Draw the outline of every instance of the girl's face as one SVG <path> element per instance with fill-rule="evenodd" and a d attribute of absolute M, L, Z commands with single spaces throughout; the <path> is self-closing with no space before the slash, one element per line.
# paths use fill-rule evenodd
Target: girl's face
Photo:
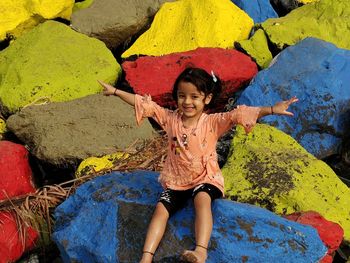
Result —
<path fill-rule="evenodd" d="M 209 104 L 212 98 L 212 94 L 205 96 L 204 92 L 199 92 L 196 86 L 189 82 L 180 81 L 178 85 L 177 98 L 177 104 L 179 109 L 183 114 L 183 120 L 195 121 L 199 119 L 204 109 L 205 105 Z"/>

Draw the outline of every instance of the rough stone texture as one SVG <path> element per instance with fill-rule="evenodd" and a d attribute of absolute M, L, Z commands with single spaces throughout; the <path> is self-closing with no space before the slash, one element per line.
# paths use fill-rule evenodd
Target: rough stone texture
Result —
<path fill-rule="evenodd" d="M 23 141 L 29 148 L 30 152 L 38 158 L 46 162 L 59 165 L 77 164 L 84 159 L 94 156 L 100 156 L 117 152 L 119 150 L 124 150 L 129 146 L 137 139 L 148 139 L 153 137 L 153 129 L 148 122 L 144 122 L 141 127 L 136 127 L 136 123 L 134 115 L 134 109 L 117 97 L 108 97 L 98 94 L 68 102 L 54 103 L 37 106 L 32 106 L 25 108 L 18 113 L 10 116 L 7 121 L 8 129 L 15 133 L 17 137 Z"/>
<path fill-rule="evenodd" d="M 107 49 L 103 42 L 76 32 L 69 27 L 61 23 L 52 21 L 47 21 L 16 40 L 16 41 L 0 53 L 0 97 L 3 115 L 8 115 L 16 112 L 19 108 L 42 99 L 47 99 L 50 101 L 66 101 L 92 94 L 100 92 L 103 88 L 98 84 L 97 79 L 112 83 L 121 72 L 121 68 L 113 56 L 110 50 Z"/>
<path fill-rule="evenodd" d="M 76 192 L 55 210 L 56 225 L 53 237 L 59 248 L 64 262 L 138 262 L 141 256 L 144 239 L 150 219 L 161 189 L 157 180 L 158 173 L 146 171 L 140 171 L 132 173 L 113 173 L 98 177 L 78 188 Z M 216 200 L 213 205 L 214 226 L 206 263 L 232 262 L 316 262 L 325 255 L 327 250 L 323 245 L 315 229 L 282 218 L 264 209 L 249 205 L 236 203 L 228 200 Z M 154 262 L 180 262 L 179 255 L 186 249 L 192 249 L 195 243 L 193 229 L 194 213 L 192 203 L 171 217 L 163 239 L 154 256 Z"/>
<path fill-rule="evenodd" d="M 35 192 L 35 189 L 32 176 L 32 170 L 31 170 L 28 158 L 29 153 L 27 149 L 22 145 L 18 144 L 8 141 L 0 141 L 0 200 L 2 200 L 17 196 Z"/>
<path fill-rule="evenodd" d="M 31 29 L 36 25 L 42 22 L 46 19 L 63 18 L 69 20 L 71 15 L 74 2 L 74 0 L 39 0 L 41 1 L 33 0 L 0 0 L 0 41 L 5 39 L 7 37 L 11 38 L 16 37 Z"/>
<path fill-rule="evenodd" d="M 307 37 L 315 37 L 335 44 L 337 47 L 342 48 L 350 49 L 350 0 L 341 0 L 337 1 L 331 0 L 323 0 L 305 5 L 294 10 L 284 17 L 274 19 L 270 19 L 262 23 L 261 26 L 266 33 L 271 43 L 279 49 L 282 49 L 295 44 Z"/>
<path fill-rule="evenodd" d="M 350 208 L 348 204 L 350 197 L 350 189 L 341 181 L 330 167 L 310 154 L 291 137 L 271 126 L 259 123 L 250 134 L 246 135 L 243 128 L 239 126 L 232 142 L 230 155 L 222 170 L 225 180 L 225 189 L 226 195 L 233 200 L 259 205 L 279 214 L 289 214 L 295 212 L 312 210 L 319 213 L 328 220 L 338 223 L 344 230 L 345 234 L 344 239 L 350 241 Z"/>
<path fill-rule="evenodd" d="M 132 62 L 124 62 L 122 66 L 126 74 L 126 79 L 135 92 L 142 95 L 146 94 L 150 94 L 154 101 L 165 107 L 173 107 L 175 104 L 172 97 L 173 84 L 180 73 L 188 66 L 193 66 L 205 69 L 210 74 L 212 70 L 222 81 L 223 85 L 223 91 L 220 98 L 217 102 L 218 110 L 222 110 L 228 99 L 238 90 L 249 83 L 257 72 L 257 66 L 247 55 L 232 49 L 210 48 L 199 48 L 192 51 L 171 54 L 159 57 L 141 57 Z"/>
<path fill-rule="evenodd" d="M 260 29 L 259 28 L 249 40 L 244 40 L 238 41 L 234 43 L 236 49 L 241 50 L 247 54 L 252 57 L 253 60 L 257 63 L 259 67 L 263 69 L 268 67 L 272 59 L 272 55 L 269 49 L 267 39 L 265 34 L 263 30 Z"/>
<path fill-rule="evenodd" d="M 87 8 L 73 13 L 71 21 L 72 27 L 77 31 L 92 37 L 98 38 L 106 44 L 110 48 L 116 47 L 133 36 L 146 26 L 150 24 L 151 19 L 158 10 L 163 2 L 170 2 L 163 0 L 112 0 L 99 0 L 94 2 Z"/>
<path fill-rule="evenodd" d="M 305 212 L 299 212 L 295 213 L 285 216 L 287 219 L 295 221 L 303 224 L 310 225 L 317 229 L 319 235 L 321 239 L 324 243 L 328 249 L 327 255 L 319 263 L 333 263 L 333 257 L 335 252 L 339 247 L 343 239 L 344 232 L 340 225 L 333 222 L 327 220 L 318 213 L 313 211 L 307 211 Z"/>
<path fill-rule="evenodd" d="M 274 18 L 278 17 L 278 15 L 275 11 L 271 5 L 269 0 L 231 0 L 232 2 L 243 10 L 253 19 L 255 23 L 259 23 L 263 22 L 269 18 Z"/>
<path fill-rule="evenodd" d="M 233 46 L 233 42 L 239 40 L 248 38 L 251 29 L 253 25 L 253 20 L 243 11 L 231 2 L 227 0 L 200 0 L 196 1 L 190 0 L 185 0 L 172 3 L 164 3 L 156 15 L 150 29 L 143 33 L 129 49 L 121 55 L 125 58 L 134 55 L 153 55 L 157 56 L 177 52 L 192 50 L 201 47 L 214 47 L 229 48 Z"/>
<path fill-rule="evenodd" d="M 95 0 L 83 0 L 85 1 L 77 2 L 75 3 L 73 9 L 73 13 L 74 13 L 80 10 L 90 7 L 94 1 Z"/>
<path fill-rule="evenodd" d="M 118 160 L 122 160 L 127 159 L 130 155 L 129 153 L 123 152 L 118 152 L 116 153 L 107 155 L 100 157 L 90 157 L 82 161 L 79 165 L 74 175 L 78 178 L 83 176 L 90 175 L 94 174 L 98 172 L 106 171 L 113 168 Z"/>
<path fill-rule="evenodd" d="M 259 72 L 251 83 L 244 91 L 238 100 L 236 104 L 257 105 L 272 105 L 278 101 L 287 99 L 296 95 L 300 100 L 289 109 L 295 114 L 293 118 L 274 116 L 269 116 L 260 121 L 271 124 L 291 135 L 309 152 L 321 159 L 334 154 L 339 154 L 342 141 L 350 129 L 350 90 L 347 86 L 350 82 L 350 51 L 337 48 L 332 44 L 318 39 L 308 38 L 296 45 L 288 48 L 280 53 L 269 68 Z"/>

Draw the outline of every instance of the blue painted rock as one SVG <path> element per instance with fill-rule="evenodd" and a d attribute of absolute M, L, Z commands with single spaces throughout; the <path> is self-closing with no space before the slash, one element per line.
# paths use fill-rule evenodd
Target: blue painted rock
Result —
<path fill-rule="evenodd" d="M 138 171 L 133 173 L 121 173 L 117 172 L 98 177 L 80 186 L 75 193 L 55 210 L 56 224 L 53 237 L 59 248 L 64 262 L 138 262 L 141 256 L 143 244 L 146 232 L 158 195 L 162 190 L 157 181 L 158 172 Z M 315 229 L 280 217 L 264 209 L 249 205 L 237 203 L 227 200 L 216 200 L 213 205 L 214 225 L 207 263 L 216 262 L 311 262 L 316 262 L 324 256 L 327 250 L 320 239 Z M 154 257 L 154 262 L 179 262 L 179 256 L 184 249 L 192 248 L 194 243 L 193 224 L 193 207 L 191 203 L 183 209 L 176 213 L 170 220 L 164 237 Z"/>
<path fill-rule="evenodd" d="M 276 18 L 279 16 L 278 15 L 271 5 L 269 1 L 270 0 L 231 0 L 232 2 L 243 10 L 253 19 L 255 23 L 260 23 L 265 21 L 266 19 L 271 18 Z"/>
<path fill-rule="evenodd" d="M 257 105 L 272 105 L 276 102 L 295 96 L 299 97 L 299 102 L 291 106 L 290 110 L 294 113 L 294 117 L 267 116 L 260 121 L 274 126 L 292 136 L 308 151 L 320 159 L 338 153 L 343 137 L 346 133 L 350 117 L 350 89 L 346 88 L 350 80 L 350 51 L 338 48 L 332 44 L 315 38 L 307 38 L 296 45 L 288 48 L 279 54 L 270 67 L 258 73 L 252 82 L 244 91 L 238 100 L 236 104 Z"/>

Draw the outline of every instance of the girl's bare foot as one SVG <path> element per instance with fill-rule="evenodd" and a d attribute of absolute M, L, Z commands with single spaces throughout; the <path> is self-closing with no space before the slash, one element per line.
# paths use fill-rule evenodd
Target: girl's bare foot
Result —
<path fill-rule="evenodd" d="M 182 260 L 186 262 L 195 263 L 205 263 L 207 256 L 207 249 L 203 247 L 196 246 L 196 248 L 194 251 L 190 250 L 185 250 L 181 257 Z"/>

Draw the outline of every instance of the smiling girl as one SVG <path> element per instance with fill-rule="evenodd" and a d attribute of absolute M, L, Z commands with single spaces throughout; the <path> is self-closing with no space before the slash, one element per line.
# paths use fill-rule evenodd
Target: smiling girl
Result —
<path fill-rule="evenodd" d="M 217 161 L 216 144 L 219 138 L 233 126 L 238 124 L 242 125 L 247 133 L 251 131 L 258 118 L 272 114 L 293 116 L 293 113 L 287 111 L 288 107 L 299 99 L 294 97 L 286 101 L 277 102 L 274 106 L 260 107 L 250 107 L 242 105 L 229 112 L 209 114 L 204 113 L 206 109 L 212 107 L 221 90 L 221 84 L 219 78 L 215 76 L 213 72 L 209 73 L 199 68 L 187 68 L 179 75 L 174 84 L 172 96 L 177 103 L 178 108 L 174 111 L 163 108 L 151 100 L 151 96 L 141 96 L 125 92 L 105 83 L 98 81 L 104 88 L 103 95 L 116 95 L 126 102 L 135 107 L 136 120 L 139 125 L 143 118 L 151 117 L 165 130 L 168 136 L 168 151 L 163 170 L 160 175 L 159 180 L 164 189 L 160 196 L 150 223 L 144 244 L 142 257 L 140 262 L 144 263 L 151 262 L 154 254 L 164 233 L 169 217 L 184 206 L 189 198 L 194 201 L 195 215 L 195 237 L 196 243 L 194 250 L 185 250 L 182 255 L 182 260 L 189 262 L 197 262 L 201 263 L 206 261 L 208 247 L 213 225 L 211 206 L 212 201 L 223 196 L 224 180 Z"/>

